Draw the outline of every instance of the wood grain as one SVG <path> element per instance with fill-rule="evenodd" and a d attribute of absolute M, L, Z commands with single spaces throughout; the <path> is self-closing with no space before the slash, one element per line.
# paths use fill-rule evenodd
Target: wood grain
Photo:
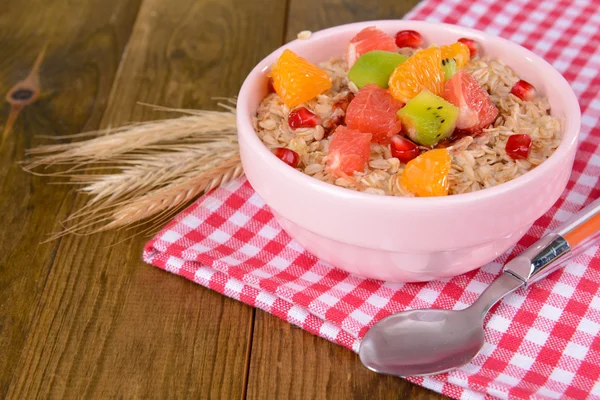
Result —
<path fill-rule="evenodd" d="M 357 355 L 350 351 L 289 324 L 270 314 L 257 310 L 252 347 L 248 392 L 248 399 L 390 399 L 444 399 L 445 397 L 396 377 L 379 375 L 364 368 Z"/>
<path fill-rule="evenodd" d="M 41 244 L 46 237 L 60 228 L 56 221 L 65 217 L 72 206 L 74 196 L 68 187 L 48 185 L 46 179 L 29 175 L 22 171 L 17 162 L 21 160 L 26 149 L 42 142 L 35 135 L 70 134 L 97 127 L 105 109 L 108 96 L 136 15 L 139 0 L 92 0 L 76 2 L 64 0 L 11 0 L 2 2 L 0 14 L 0 92 L 3 97 L 15 83 L 25 79 L 42 49 L 47 45 L 45 55 L 41 61 L 40 78 L 41 92 L 38 100 L 23 109 L 0 147 L 0 212 L 2 224 L 0 231 L 0 399 L 5 396 L 36 313 L 43 304 L 39 304 L 59 241 Z M 0 104 L 0 131 L 4 131 L 11 106 L 3 98 Z"/>
<path fill-rule="evenodd" d="M 287 31 L 285 35 L 286 42 L 296 38 L 298 32 L 306 29 L 314 31 L 338 25 L 361 21 L 384 19 L 400 19 L 421 0 L 290 0 L 288 18 Z"/>
<path fill-rule="evenodd" d="M 255 399 L 375 399 L 400 398 L 423 399 L 441 399 L 445 397 L 395 377 L 377 375 L 363 367 L 356 354 L 290 325 L 265 312 L 256 311 L 248 385 L 248 399 Z M 306 29 L 314 31 L 336 25 L 364 20 L 400 18 L 417 4 L 418 0 L 349 1 L 345 0 L 291 0 L 288 16 L 287 31 L 285 37 L 288 41 L 294 39 L 299 31 Z"/>
<path fill-rule="evenodd" d="M 39 398 L 241 398 L 244 389 L 253 309 L 185 280 L 144 264 L 141 260 L 141 251 L 146 238 L 127 239 L 132 232 L 125 231 L 84 237 L 66 237 L 61 241 L 43 292 L 40 306 L 8 393 L 8 399 Z M 144 0 L 141 7 L 102 122 L 103 127 L 165 116 L 138 105 L 138 101 L 174 107 L 204 108 L 213 106 L 212 96 L 230 96 L 238 91 L 242 80 L 256 62 L 280 43 L 283 33 L 285 4 L 262 0 L 250 2 L 227 0 Z"/>

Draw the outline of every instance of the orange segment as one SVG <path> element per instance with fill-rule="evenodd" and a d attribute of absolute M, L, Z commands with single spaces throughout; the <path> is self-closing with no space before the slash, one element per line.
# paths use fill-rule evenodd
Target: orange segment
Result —
<path fill-rule="evenodd" d="M 465 44 L 458 42 L 449 45 L 445 45 L 440 48 L 441 52 L 441 59 L 454 58 L 456 61 L 458 68 L 462 68 L 470 59 L 470 52 L 469 48 Z"/>
<path fill-rule="evenodd" d="M 448 176 L 451 165 L 451 157 L 446 149 L 435 149 L 426 152 L 408 162 L 400 178 L 401 184 L 410 191 L 420 197 L 443 196 L 448 195 L 449 185 Z"/>
<path fill-rule="evenodd" d="M 322 93 L 330 88 L 332 84 L 330 76 L 327 72 L 294 53 L 290 50 L 286 49 L 279 58 L 273 67 L 271 74 L 275 91 L 282 99 L 288 108 L 292 108 L 313 98 Z"/>
<path fill-rule="evenodd" d="M 397 67 L 390 77 L 389 82 L 389 90 L 393 97 L 405 103 L 425 89 L 439 96 L 442 94 L 445 77 L 442 67 L 441 60 L 441 52 L 439 48 L 435 47 L 431 47 L 426 49 L 420 50 Z"/>

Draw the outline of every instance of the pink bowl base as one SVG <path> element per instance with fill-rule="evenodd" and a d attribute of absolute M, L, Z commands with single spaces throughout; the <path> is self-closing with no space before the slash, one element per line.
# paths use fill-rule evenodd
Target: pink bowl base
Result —
<path fill-rule="evenodd" d="M 285 231 L 306 249 L 311 249 L 312 254 L 336 267 L 364 277 L 394 282 L 412 282 L 427 281 L 455 276 L 472 270 L 488 263 L 507 251 L 511 247 L 530 229 L 531 225 L 526 226 L 504 238 L 474 246 L 454 250 L 422 253 L 379 250 L 347 244 L 317 235 L 284 218 L 280 215 L 273 211 L 275 218 Z"/>

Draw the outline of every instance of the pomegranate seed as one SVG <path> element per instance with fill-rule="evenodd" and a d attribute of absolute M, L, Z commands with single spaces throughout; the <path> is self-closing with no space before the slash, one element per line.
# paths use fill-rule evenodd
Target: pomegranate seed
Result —
<path fill-rule="evenodd" d="M 273 79 L 271 78 L 269 78 L 268 83 L 268 92 L 270 93 L 274 93 L 276 92 L 273 84 Z"/>
<path fill-rule="evenodd" d="M 507 154 L 513 159 L 526 159 L 528 156 L 531 148 L 532 140 L 530 136 L 526 134 L 514 134 L 509 137 L 505 149 Z"/>
<path fill-rule="evenodd" d="M 532 101 L 535 97 L 537 93 L 535 87 L 526 81 L 520 79 L 513 87 L 511 90 L 512 94 L 524 101 Z"/>
<path fill-rule="evenodd" d="M 415 158 L 419 155 L 419 149 L 417 145 L 404 137 L 399 135 L 396 135 L 391 138 L 391 143 L 390 147 L 392 156 L 399 159 L 401 162 L 406 163 Z"/>
<path fill-rule="evenodd" d="M 304 107 L 300 107 L 291 111 L 288 117 L 288 123 L 290 127 L 293 130 L 300 128 L 315 127 L 320 122 L 318 117 L 313 113 Z"/>
<path fill-rule="evenodd" d="M 466 45 L 469 49 L 470 53 L 470 57 L 473 58 L 479 53 L 480 49 L 480 48 L 479 44 L 475 41 L 471 39 L 465 38 L 461 38 L 457 41 Z"/>
<path fill-rule="evenodd" d="M 280 159 L 287 164 L 294 168 L 296 168 L 299 164 L 300 157 L 295 151 L 285 148 L 280 147 L 273 150 L 274 155 Z"/>
<path fill-rule="evenodd" d="M 423 43 L 423 39 L 420 33 L 413 30 L 404 30 L 398 32 L 395 37 L 396 45 L 400 48 L 406 47 L 415 48 L 419 48 Z"/>

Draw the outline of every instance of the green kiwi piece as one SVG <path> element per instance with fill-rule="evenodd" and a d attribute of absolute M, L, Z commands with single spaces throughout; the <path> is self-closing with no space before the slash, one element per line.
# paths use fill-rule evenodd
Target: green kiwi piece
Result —
<path fill-rule="evenodd" d="M 397 113 L 409 138 L 416 143 L 426 146 L 435 146 L 438 142 L 451 136 L 454 130 L 459 111 L 457 107 L 427 90 L 423 90 L 418 95 L 413 98 L 401 109 Z"/>
<path fill-rule="evenodd" d="M 457 71 L 457 67 L 456 60 L 453 58 L 447 58 L 443 60 L 442 61 L 442 68 L 444 72 L 446 81 L 450 79 Z"/>
<path fill-rule="evenodd" d="M 369 84 L 376 84 L 382 88 L 387 89 L 389 77 L 398 65 L 404 62 L 407 58 L 406 56 L 392 52 L 378 50 L 374 50 L 364 54 L 357 60 L 348 73 L 348 79 L 353 82 L 359 89 Z"/>

